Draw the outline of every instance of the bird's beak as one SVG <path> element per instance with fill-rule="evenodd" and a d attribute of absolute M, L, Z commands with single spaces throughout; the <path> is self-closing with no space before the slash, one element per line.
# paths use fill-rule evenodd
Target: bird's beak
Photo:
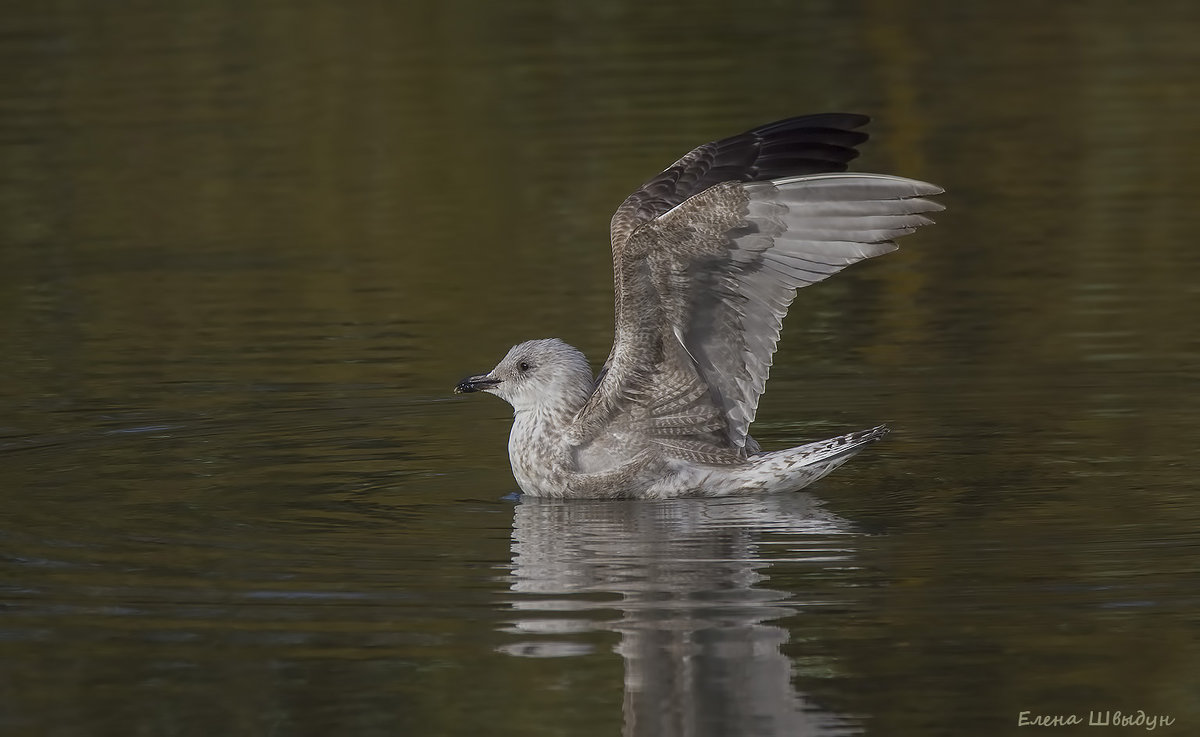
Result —
<path fill-rule="evenodd" d="M 461 381 L 454 389 L 454 394 L 469 393 L 483 391 L 496 386 L 502 381 L 494 378 L 487 374 L 468 377 Z"/>

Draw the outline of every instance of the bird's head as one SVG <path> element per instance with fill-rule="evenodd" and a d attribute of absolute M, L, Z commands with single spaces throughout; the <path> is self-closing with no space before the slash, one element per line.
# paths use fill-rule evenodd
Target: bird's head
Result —
<path fill-rule="evenodd" d="M 504 358 L 488 373 L 467 377 L 454 388 L 455 393 L 486 392 L 496 395 L 511 404 L 516 411 L 563 406 L 569 409 L 578 409 L 591 393 L 593 382 L 592 372 L 584 354 L 557 338 L 527 341 L 512 347 Z"/>

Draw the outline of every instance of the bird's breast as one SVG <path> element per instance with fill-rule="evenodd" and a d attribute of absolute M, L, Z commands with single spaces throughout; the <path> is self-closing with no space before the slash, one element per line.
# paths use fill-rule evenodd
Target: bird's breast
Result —
<path fill-rule="evenodd" d="M 554 490 L 565 487 L 567 474 L 575 470 L 568 467 L 569 452 L 563 428 L 553 427 L 546 417 L 533 412 L 522 412 L 515 416 L 509 440 L 509 454 L 513 475 L 524 492 L 536 496 L 553 496 L 562 494 Z"/>

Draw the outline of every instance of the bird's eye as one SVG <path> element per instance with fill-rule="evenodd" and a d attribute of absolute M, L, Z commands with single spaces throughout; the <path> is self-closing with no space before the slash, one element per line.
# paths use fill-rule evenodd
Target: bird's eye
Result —
<path fill-rule="evenodd" d="M 526 362 L 521 362 L 519 365 L 519 370 L 523 372 L 527 372 L 530 368 L 530 364 Z"/>

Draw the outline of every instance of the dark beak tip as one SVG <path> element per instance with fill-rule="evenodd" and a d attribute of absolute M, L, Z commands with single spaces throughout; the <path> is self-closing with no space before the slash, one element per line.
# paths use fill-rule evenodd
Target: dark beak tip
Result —
<path fill-rule="evenodd" d="M 495 386 L 501 382 L 497 380 L 488 379 L 483 376 L 473 376 L 459 382 L 454 388 L 453 393 L 458 394 L 478 392 Z"/>

